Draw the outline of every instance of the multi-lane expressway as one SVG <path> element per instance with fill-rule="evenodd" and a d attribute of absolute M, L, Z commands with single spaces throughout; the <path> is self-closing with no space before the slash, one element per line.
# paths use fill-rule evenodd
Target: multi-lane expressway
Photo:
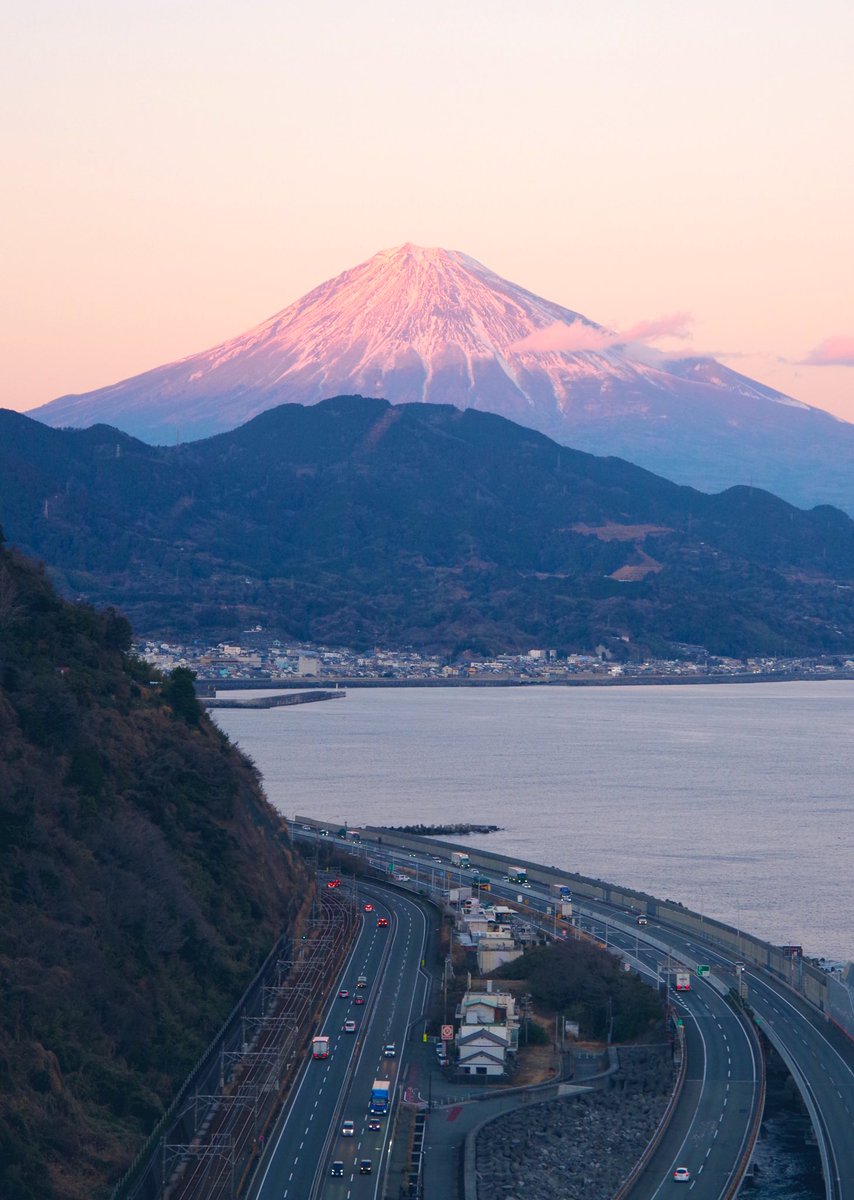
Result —
<path fill-rule="evenodd" d="M 427 928 L 423 908 L 404 897 L 368 887 L 359 891 L 359 905 L 372 904 L 326 1009 L 319 1032 L 330 1037 L 329 1058 L 314 1061 L 309 1054 L 288 1106 L 267 1141 L 264 1158 L 257 1174 L 253 1195 L 259 1200 L 371 1200 L 383 1195 L 400 1063 L 399 1054 L 406 1041 L 410 1023 L 423 1009 L 426 981 L 422 968 Z M 369 1100 L 374 1079 L 390 1081 L 390 1114 L 378 1119 L 379 1129 L 369 1129 Z M 353 1135 L 342 1136 L 343 1121 L 353 1121 Z M 341 1162 L 343 1175 L 332 1175 L 332 1163 Z M 394 1044 L 396 1057 L 386 1057 L 384 1047 Z M 360 1173 L 360 1163 L 370 1162 L 370 1173 Z M 355 1023 L 355 1032 L 344 1032 L 347 1021 Z M 360 975 L 367 981 L 364 987 L 356 986 Z M 365 1003 L 354 1003 L 358 995 Z"/>
<path fill-rule="evenodd" d="M 680 1103 L 654 1155 L 632 1188 L 630 1200 L 653 1200 L 673 1184 L 673 1171 L 679 1166 L 690 1165 L 692 1177 L 688 1188 L 693 1200 L 719 1200 L 726 1195 L 755 1123 L 757 1105 L 760 1101 L 756 1043 L 745 1028 L 745 1023 L 708 984 L 699 981 L 695 991 L 679 995 L 688 1049 L 688 1072 Z M 391 859 L 393 874 L 402 888 L 415 884 L 420 891 L 447 887 L 447 865 L 437 864 L 435 855 L 407 852 L 403 859 Z M 666 954 L 642 942 L 632 933 L 609 928 L 611 942 L 624 944 L 626 956 L 645 974 L 667 978 Z M 548 897 L 532 887 L 525 895 L 530 917 L 546 922 Z M 496 899 L 517 899 L 518 888 L 495 880 L 492 888 Z M 366 857 L 379 854 L 379 847 L 362 842 L 361 849 Z"/>
<path fill-rule="evenodd" d="M 686 938 L 684 934 L 650 919 L 649 927 L 654 937 L 666 939 L 674 951 L 689 961 L 708 963 L 735 987 L 740 973 L 746 982 L 747 999 L 760 1027 L 785 1060 L 809 1110 L 821 1155 L 827 1200 L 854 1200 L 854 1045 L 821 1014 L 781 981 L 752 966 L 737 971 L 734 960 L 710 943 Z"/>
<path fill-rule="evenodd" d="M 717 1200 L 730 1194 L 753 1134 L 762 1098 L 760 1048 L 743 1015 L 735 1012 L 712 985 L 695 978 L 689 991 L 671 992 L 671 1000 L 684 1028 L 688 1067 L 680 1101 L 660 1142 L 629 1193 L 629 1200 L 653 1200 L 671 1193 L 674 1172 L 679 1165 L 689 1168 L 688 1191 L 693 1200 Z M 636 968 L 657 978 L 671 979 L 666 953 L 641 941 L 631 932 L 612 928 L 608 931 L 610 944 L 619 949 Z M 592 932 L 601 934 L 594 921 Z"/>
<path fill-rule="evenodd" d="M 651 982 L 669 989 L 669 998 L 683 1026 L 688 1067 L 680 1101 L 656 1149 L 631 1188 L 625 1200 L 653 1200 L 673 1194 L 675 1170 L 686 1166 L 690 1174 L 686 1189 L 692 1200 L 720 1200 L 733 1192 L 756 1126 L 763 1097 L 761 1050 L 744 1014 L 734 1011 L 721 994 L 722 989 L 694 976 L 689 991 L 674 991 L 676 961 L 661 944 L 652 945 L 637 926 L 598 917 L 591 912 L 580 918 L 581 928 L 612 947 Z M 546 910 L 554 908 L 554 900 L 533 884 L 523 892 L 530 917 L 547 930 L 551 922 Z M 493 880 L 491 890 L 500 897 L 518 901 L 519 887 Z"/>
<path fill-rule="evenodd" d="M 603 936 L 643 970 L 663 975 L 662 959 L 669 954 L 694 968 L 700 963 L 712 965 L 717 988 L 694 976 L 692 993 L 684 999 L 690 1068 L 679 1110 L 659 1147 L 631 1194 L 631 1200 L 655 1200 L 669 1191 L 675 1164 L 689 1166 L 692 1175 L 687 1189 L 693 1200 L 721 1198 L 730 1194 L 758 1097 L 759 1062 L 741 1019 L 719 995 L 737 984 L 736 962 L 710 940 L 692 938 L 652 916 L 642 931 L 634 925 L 635 915 L 601 901 L 586 900 L 575 908 L 576 919 L 601 922 Z M 809 1108 L 822 1155 L 828 1200 L 854 1200 L 854 1045 L 782 981 L 748 965 L 743 971 L 749 1002 L 773 1044 L 781 1051 Z M 382 845 L 367 841 L 347 849 L 371 858 L 380 852 L 395 873 L 410 876 L 399 883 L 429 892 L 446 890 L 450 882 L 465 883 L 466 876 L 447 862 L 445 849 L 396 847 L 393 835 L 384 835 Z M 545 879 L 536 880 L 537 864 L 529 864 L 532 885 L 521 894 L 517 885 L 498 881 L 488 867 L 495 899 L 522 900 L 529 916 L 547 926 L 553 905 Z M 301 835 L 315 840 L 319 832 L 313 829 Z"/>

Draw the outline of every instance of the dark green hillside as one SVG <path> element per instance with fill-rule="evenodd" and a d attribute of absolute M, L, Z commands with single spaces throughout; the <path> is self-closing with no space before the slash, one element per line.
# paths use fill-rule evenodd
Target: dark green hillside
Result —
<path fill-rule="evenodd" d="M 44 559 L 65 594 L 123 608 L 139 632 L 223 638 L 258 623 L 273 635 L 365 646 L 381 641 L 446 651 L 461 647 L 490 652 L 545 646 L 588 651 L 601 642 L 623 657 L 664 650 L 673 642 L 701 643 L 717 654 L 849 652 L 854 646 L 854 522 L 832 507 L 803 512 L 765 492 L 742 487 L 712 496 L 667 481 L 622 460 L 584 455 L 492 414 L 435 405 L 389 406 L 385 401 L 343 396 L 311 407 L 281 406 L 228 433 L 179 447 L 149 447 L 103 425 L 84 431 L 48 430 L 20 414 L 0 413 L 0 515 L 11 541 Z"/>
<path fill-rule="evenodd" d="M 664 1017 L 662 999 L 640 976 L 624 971 L 620 962 L 610 954 L 587 942 L 570 940 L 526 949 L 523 955 L 493 972 L 494 978 L 522 981 L 539 1008 L 579 1023 L 582 1038 L 603 1040 L 608 1037 L 609 1025 L 613 1022 L 613 1039 L 618 1042 L 643 1038 Z"/>
<path fill-rule="evenodd" d="M 150 668 L 128 656 L 130 625 L 118 615 L 59 601 L 43 572 L 0 545 L 0 1128 L 0 1196 L 8 1200 L 106 1197 L 211 1036 L 215 1033 L 283 928 L 289 927 L 305 900 L 309 882 L 258 787 L 256 773 L 198 709 L 189 679 L 177 675 L 152 687 Z"/>

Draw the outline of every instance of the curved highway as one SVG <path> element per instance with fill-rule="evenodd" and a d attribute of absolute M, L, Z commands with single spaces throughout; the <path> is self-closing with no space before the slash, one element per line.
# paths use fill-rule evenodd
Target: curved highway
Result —
<path fill-rule="evenodd" d="M 756 1061 L 756 1049 L 738 1017 L 713 989 L 701 983 L 695 990 L 675 996 L 676 1011 L 682 1014 L 686 1037 L 687 1067 L 686 1079 L 680 1102 L 661 1142 L 629 1194 L 632 1200 L 653 1200 L 669 1190 L 676 1167 L 687 1167 L 690 1172 L 689 1190 L 694 1200 L 718 1200 L 726 1195 L 750 1137 L 760 1097 L 759 1065 Z"/>
<path fill-rule="evenodd" d="M 680 1166 L 690 1171 L 687 1190 L 693 1200 L 720 1200 L 728 1195 L 748 1145 L 762 1099 L 761 1077 L 763 1068 L 756 1042 L 745 1021 L 710 984 L 692 974 L 690 991 L 674 991 L 676 962 L 661 948 L 648 944 L 639 928 L 604 924 L 591 913 L 579 919 L 580 926 L 624 955 L 641 973 L 668 986 L 670 1002 L 684 1025 L 687 1060 L 686 1078 L 680 1100 L 657 1148 L 628 1194 L 628 1200 L 653 1200 L 670 1193 L 674 1172 Z M 546 910 L 551 900 L 535 886 L 523 893 L 533 906 Z M 497 883 L 492 890 L 507 890 Z"/>
<path fill-rule="evenodd" d="M 686 1082 L 675 1113 L 656 1150 L 630 1191 L 630 1200 L 654 1200 L 671 1190 L 675 1168 L 688 1167 L 691 1176 L 686 1190 L 694 1200 L 725 1200 L 745 1152 L 761 1098 L 761 1062 L 743 1017 L 735 1012 L 711 985 L 694 977 L 691 991 L 669 994 L 683 1017 L 688 1059 Z M 390 862 L 399 884 L 434 892 L 468 882 L 468 875 L 433 853 L 393 849 L 384 838 L 381 858 Z M 649 977 L 668 979 L 667 950 L 646 944 L 642 933 L 622 915 L 622 929 L 614 923 L 614 915 L 608 911 L 608 927 L 599 926 L 592 931 L 616 948 Z M 561 932 L 553 914 L 554 899 L 535 882 L 521 890 L 519 885 L 496 879 L 491 871 L 491 892 L 494 899 L 522 902 L 531 920 L 552 932 Z M 378 844 L 366 841 L 348 848 L 376 861 L 379 850 Z M 594 920 L 601 905 L 584 910 Z"/>
<path fill-rule="evenodd" d="M 747 985 L 747 1000 L 756 1015 L 758 1025 L 782 1054 L 809 1109 L 822 1156 L 828 1200 L 854 1200 L 854 1045 L 821 1014 L 781 981 L 756 968 L 747 967 L 742 974 Z M 677 953 L 696 961 L 698 957 L 712 965 L 718 975 L 734 988 L 739 978 L 734 959 L 713 946 L 687 937 L 650 917 L 650 928 L 657 938 L 665 938 Z"/>
<path fill-rule="evenodd" d="M 785 1060 L 809 1110 L 822 1158 L 827 1200 L 854 1200 L 854 1043 L 828 1021 L 825 1015 L 807 1002 L 778 977 L 750 965 L 743 971 L 748 990 L 747 1000 L 759 1023 Z M 710 964 L 724 987 L 737 986 L 736 960 L 713 941 L 690 936 L 652 915 L 646 932 L 689 965 Z M 466 882 L 466 873 L 451 867 L 445 859 L 439 867 L 430 853 L 418 853 L 421 886 L 443 886 Z M 634 920 L 634 915 L 607 902 L 585 899 L 580 910 L 620 924 Z M 518 888 L 493 883 L 492 890 L 500 895 L 522 896 L 530 909 L 543 911 L 549 900 L 535 886 L 521 894 Z M 410 850 L 400 847 L 396 853 L 402 865 L 412 858 Z M 486 852 L 471 850 L 473 862 Z M 536 864 L 527 864 L 535 876 L 540 867 Z M 447 854 L 446 848 L 437 846 L 438 853 Z M 494 877 L 494 868 L 487 868 L 487 873 Z M 385 834 L 384 842 L 395 840 Z"/>

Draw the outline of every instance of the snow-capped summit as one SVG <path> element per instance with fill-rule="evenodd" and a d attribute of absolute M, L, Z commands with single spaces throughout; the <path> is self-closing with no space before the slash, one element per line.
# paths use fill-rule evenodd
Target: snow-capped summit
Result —
<path fill-rule="evenodd" d="M 709 359 L 672 360 L 645 352 L 589 319 L 506 280 L 462 252 L 405 244 L 379 253 L 321 285 L 252 330 L 214 348 L 85 395 L 60 397 L 30 414 L 54 426 L 85 426 L 102 421 L 153 443 L 195 439 L 235 427 L 268 408 L 287 402 L 310 404 L 338 394 L 376 395 L 397 403 L 425 401 L 494 411 L 583 450 L 621 455 L 679 481 L 711 490 L 751 481 L 801 503 L 844 502 L 828 468 L 827 452 L 850 444 L 852 457 L 844 472 L 854 478 L 854 427 L 757 383 Z M 854 508 L 854 494 L 843 505 Z"/>

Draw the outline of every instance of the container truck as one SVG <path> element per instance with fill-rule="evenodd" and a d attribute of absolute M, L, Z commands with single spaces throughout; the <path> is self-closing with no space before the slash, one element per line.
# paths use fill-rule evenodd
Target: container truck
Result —
<path fill-rule="evenodd" d="M 469 869 L 470 865 L 470 857 L 468 853 L 462 852 L 452 852 L 451 859 L 452 865 L 462 869 Z"/>
<path fill-rule="evenodd" d="M 509 870 L 508 881 L 517 884 L 523 884 L 528 882 L 527 869 L 522 866 L 512 866 Z"/>
<path fill-rule="evenodd" d="M 329 1050 L 330 1038 L 327 1036 L 317 1036 L 312 1039 L 312 1059 L 326 1059 L 329 1055 Z"/>
<path fill-rule="evenodd" d="M 389 1107 L 390 1081 L 379 1079 L 373 1082 L 370 1101 L 370 1114 L 387 1114 Z"/>
<path fill-rule="evenodd" d="M 687 971 L 677 971 L 675 986 L 677 991 L 683 991 L 691 989 L 690 973 Z"/>

